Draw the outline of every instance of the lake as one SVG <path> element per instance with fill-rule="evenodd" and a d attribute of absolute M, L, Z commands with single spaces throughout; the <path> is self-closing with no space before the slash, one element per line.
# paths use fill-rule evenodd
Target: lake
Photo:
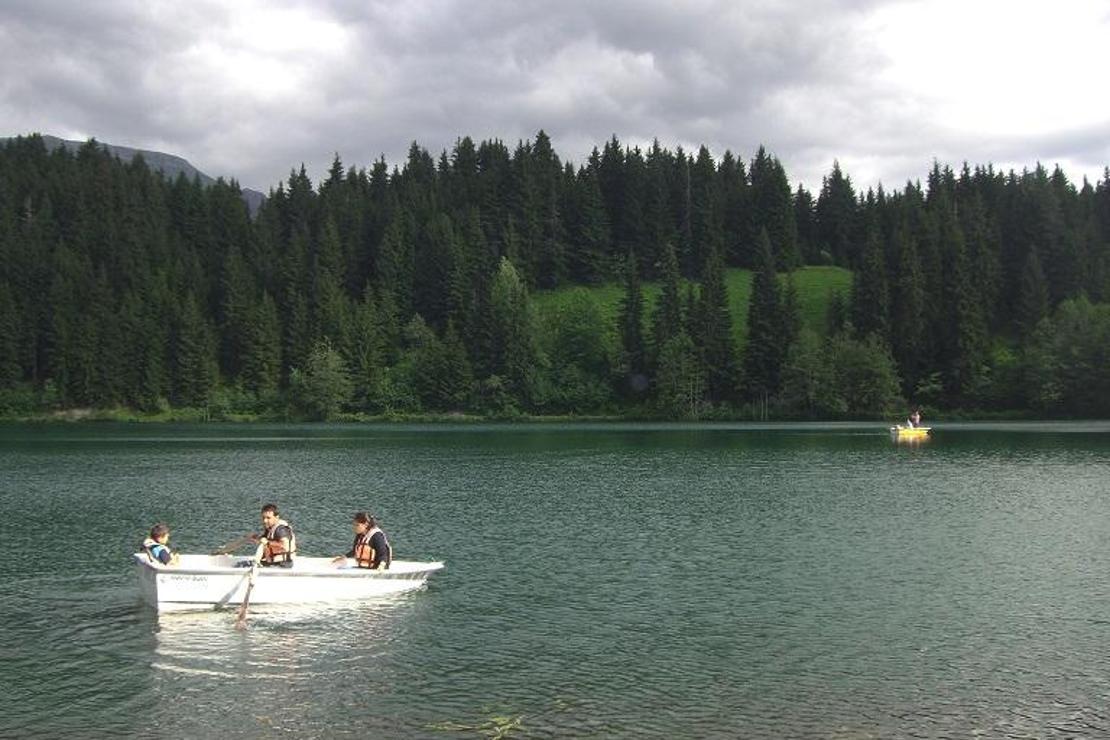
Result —
<path fill-rule="evenodd" d="M 1110 727 L 1110 422 L 938 424 L 933 439 L 914 446 L 893 443 L 882 424 L 687 425 L 0 425 L 0 735 L 19 737 L 257 737 L 262 735 L 420 737 L 1055 737 L 1106 736 Z M 379 516 L 398 558 L 447 562 L 422 590 L 377 602 L 316 608 L 258 609 L 244 632 L 235 630 L 231 611 L 159 616 L 139 602 L 131 556 L 153 523 L 167 521 L 176 550 L 205 553 L 258 526 L 258 509 L 272 500 L 294 525 L 302 554 L 335 555 L 350 547 L 350 514 L 364 508 Z"/>

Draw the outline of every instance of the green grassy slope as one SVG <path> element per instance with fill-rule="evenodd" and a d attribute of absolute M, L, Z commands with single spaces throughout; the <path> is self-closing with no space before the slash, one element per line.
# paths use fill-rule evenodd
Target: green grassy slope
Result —
<path fill-rule="evenodd" d="M 794 273 L 803 325 L 823 334 L 825 329 L 827 308 L 831 294 L 838 289 L 847 297 L 851 290 L 852 273 L 839 267 L 820 266 L 803 268 Z M 540 316 L 544 318 L 554 315 L 578 292 L 587 292 L 598 302 L 609 326 L 615 330 L 616 317 L 624 294 L 623 284 L 608 283 L 591 287 L 576 286 L 547 291 L 539 291 L 533 297 Z M 745 343 L 748 304 L 750 298 L 752 274 L 749 270 L 728 269 L 726 277 L 734 334 L 740 347 Z M 645 282 L 643 289 L 645 300 L 645 324 L 649 321 L 656 300 L 660 292 L 658 284 Z"/>

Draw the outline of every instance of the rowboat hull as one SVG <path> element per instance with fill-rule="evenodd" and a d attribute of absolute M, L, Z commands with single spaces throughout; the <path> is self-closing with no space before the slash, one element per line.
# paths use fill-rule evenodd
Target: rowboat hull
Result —
<path fill-rule="evenodd" d="M 355 567 L 334 565 L 330 558 L 299 557 L 292 568 L 258 568 L 250 600 L 252 606 L 271 604 L 315 604 L 367 599 L 423 587 L 430 574 L 443 568 L 443 562 L 393 561 L 388 570 L 368 570 Z M 170 567 L 152 562 L 143 552 L 132 555 L 137 567 L 140 593 L 144 601 L 160 612 L 194 611 L 237 607 L 244 598 L 248 583 L 249 559 L 233 556 L 181 555 L 179 565 Z"/>
<path fill-rule="evenodd" d="M 890 428 L 890 432 L 893 439 L 897 441 L 918 441 L 923 440 L 929 437 L 932 431 L 931 427 L 906 427 L 899 425 Z"/>

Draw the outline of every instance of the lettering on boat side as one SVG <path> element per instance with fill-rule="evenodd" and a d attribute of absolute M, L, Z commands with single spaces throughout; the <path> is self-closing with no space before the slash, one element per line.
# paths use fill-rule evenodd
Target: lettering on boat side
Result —
<path fill-rule="evenodd" d="M 167 580 L 173 583 L 180 584 L 205 584 L 208 580 L 208 576 L 196 575 L 171 574 L 166 576 Z"/>

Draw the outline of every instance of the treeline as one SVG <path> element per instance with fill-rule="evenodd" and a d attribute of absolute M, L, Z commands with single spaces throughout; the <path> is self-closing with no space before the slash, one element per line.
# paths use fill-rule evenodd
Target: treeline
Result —
<path fill-rule="evenodd" d="M 16 138 L 0 149 L 0 412 L 11 414 L 70 407 L 199 408 L 211 413 L 312 416 L 463 411 L 509 416 L 520 413 L 630 413 L 667 416 L 754 415 L 823 417 L 882 413 L 908 401 L 937 407 L 1028 410 L 1047 414 L 1104 415 L 1110 411 L 1106 342 L 1110 332 L 1110 176 L 1077 189 L 1059 170 L 1000 174 L 988 166 L 956 172 L 935 164 L 924 185 L 859 193 L 835 163 L 818 194 L 791 188 L 781 163 L 761 148 L 748 164 L 730 154 L 623 146 L 615 137 L 579 167 L 561 161 L 542 132 L 511 149 L 501 142 L 463 139 L 437 159 L 414 143 L 402 167 L 345 168 L 337 158 L 325 180 L 314 187 L 302 168 L 274 190 L 252 221 L 234 183 L 166 180 L 138 158 L 125 165 L 91 142 L 77 152 L 48 151 L 39 137 Z M 851 294 L 831 296 L 826 326 L 803 328 L 792 271 L 813 264 L 835 264 L 855 272 Z M 576 290 L 556 313 L 538 316 L 530 293 L 620 280 L 625 296 L 617 316 L 608 315 L 588 289 Z M 730 315 L 726 277 L 731 267 L 754 272 L 746 326 L 738 333 Z M 646 301 L 643 282 L 657 286 Z"/>

